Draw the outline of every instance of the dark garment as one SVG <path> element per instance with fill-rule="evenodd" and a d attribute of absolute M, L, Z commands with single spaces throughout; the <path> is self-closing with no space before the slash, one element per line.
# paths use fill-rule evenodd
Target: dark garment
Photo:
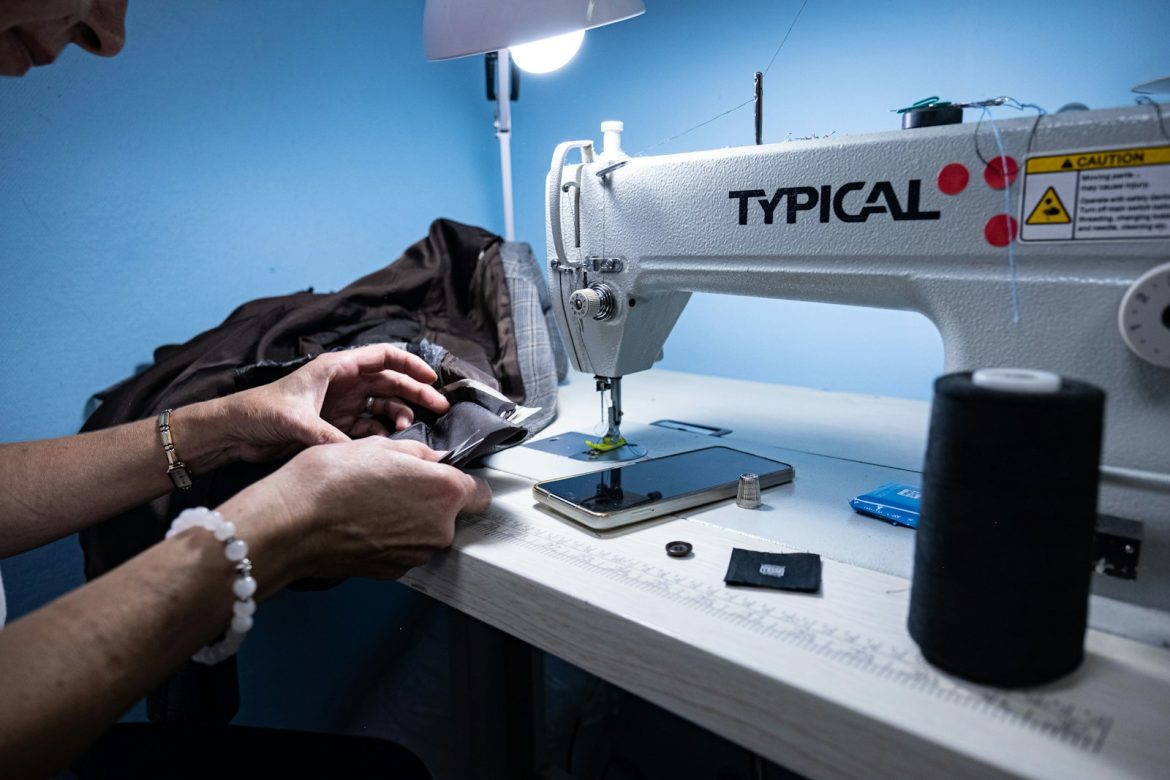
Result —
<path fill-rule="evenodd" d="M 517 289 L 501 260 L 501 238 L 478 228 L 440 219 L 432 224 L 428 237 L 412 246 L 393 264 L 352 283 L 337 293 L 317 294 L 310 291 L 249 302 L 236 309 L 225 322 L 182 345 L 160 346 L 149 369 L 99 394 L 101 403 L 82 430 L 95 430 L 156 415 L 164 409 L 224 396 L 283 376 L 311 356 L 330 350 L 381 342 L 407 342 L 437 369 L 439 387 L 459 379 L 473 378 L 519 402 L 529 401 L 524 378 L 532 375 L 534 353 L 517 345 L 510 288 Z M 182 509 L 193 506 L 215 506 L 282 465 L 235 463 L 207 474 L 196 474 L 193 487 L 156 500 L 80 533 L 88 579 L 96 578 L 161 540 L 171 521 Z M 189 662 L 147 699 L 151 720 L 191 723 L 225 723 L 239 709 L 235 662 L 231 660 L 211 668 Z M 557 375 L 553 353 L 546 348 L 534 358 L 549 365 L 544 375 Z M 555 380 L 552 394 L 542 401 L 555 414 Z"/>
<path fill-rule="evenodd" d="M 366 737 L 231 726 L 197 727 L 162 724 L 118 723 L 59 780 L 245 780 L 319 778 L 392 778 L 396 780 L 424 780 L 432 776 L 418 757 L 398 743 Z"/>
<path fill-rule="evenodd" d="M 301 293 L 252 301 L 236 309 L 223 324 L 183 344 L 159 347 L 152 367 L 98 395 L 102 402 L 81 430 L 94 430 L 153 416 L 164 409 L 219 397 L 262 383 L 249 375 L 248 366 L 279 364 L 283 376 L 297 360 L 332 349 L 386 341 L 425 340 L 447 349 L 449 360 L 440 367 L 439 386 L 468 375 L 495 387 L 511 397 L 524 399 L 523 383 L 516 357 L 508 287 L 500 257 L 500 237 L 474 227 L 439 219 L 432 224 L 429 236 L 408 249 L 398 261 L 331 294 Z M 121 515 L 80 534 L 89 580 L 115 567 L 162 539 L 171 519 L 184 507 L 216 505 L 281 465 L 234 464 L 213 474 L 199 475 L 194 488 Z"/>
<path fill-rule="evenodd" d="M 517 359 L 508 287 L 500 257 L 500 237 L 474 227 L 440 219 L 432 224 L 429 236 L 408 249 L 398 261 L 354 282 L 337 293 L 319 294 L 310 291 L 252 301 L 237 308 L 221 325 L 197 336 L 183 345 L 160 346 L 150 369 L 98 394 L 102 402 L 82 430 L 99 429 L 145 417 L 167 408 L 228 395 L 236 390 L 235 370 L 264 361 L 285 362 L 338 347 L 426 339 L 474 366 L 506 395 L 522 401 L 525 393 Z"/>
<path fill-rule="evenodd" d="M 451 405 L 448 411 L 436 418 L 425 410 L 416 411 L 416 421 L 408 427 L 393 434 L 391 439 L 407 439 L 421 442 L 434 450 L 448 452 L 440 461 L 462 469 L 481 456 L 521 442 L 528 434 L 528 428 L 511 421 L 510 416 L 518 408 L 515 404 L 485 388 L 478 388 L 465 380 L 443 393 Z"/>

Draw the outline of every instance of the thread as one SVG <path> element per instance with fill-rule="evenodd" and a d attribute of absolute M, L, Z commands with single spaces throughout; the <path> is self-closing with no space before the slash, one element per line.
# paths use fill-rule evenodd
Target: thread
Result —
<path fill-rule="evenodd" d="M 725 116 L 738 111 L 747 106 L 756 102 L 755 96 L 710 118 L 669 137 L 656 142 L 637 151 L 630 157 L 641 157 L 650 151 L 680 138 Z M 764 70 L 763 75 L 767 75 L 794 29 L 809 0 L 804 0 L 785 33 Z"/>
<path fill-rule="evenodd" d="M 1005 107 L 1020 111 L 1027 109 L 1034 110 L 1036 114 L 1028 138 L 1024 157 L 1029 157 L 1041 120 L 1048 114 L 1044 108 L 1036 104 L 1022 102 L 1011 96 L 1004 95 L 995 98 L 971 102 L 955 104 L 961 108 L 983 108 L 975 127 L 974 140 L 975 154 L 984 165 L 988 165 L 990 161 L 982 153 L 979 140 L 980 132 L 984 119 L 991 117 L 989 109 L 993 107 Z"/>
<path fill-rule="evenodd" d="M 1170 131 L 1168 131 L 1160 104 L 1147 96 L 1141 96 L 1135 99 L 1135 103 L 1139 105 L 1149 105 L 1154 109 L 1157 118 L 1160 131 L 1164 138 L 1170 141 Z"/>
<path fill-rule="evenodd" d="M 798 10 L 786 32 L 764 70 L 762 74 L 767 75 L 792 32 L 804 10 L 808 3 L 808 0 L 804 0 L 801 6 Z"/>
<path fill-rule="evenodd" d="M 921 513 L 916 543 L 908 629 L 928 661 L 946 671 L 977 683 L 1008 687 L 1042 684 L 1071 672 L 1081 664 L 1087 616 L 1105 396 L 1102 389 L 1063 377 L 1053 392 L 1016 391 L 979 385 L 969 372 L 946 375 L 937 379 L 923 477 Z"/>
<path fill-rule="evenodd" d="M 1015 236 L 1011 235 L 1009 230 L 1007 248 L 1009 272 L 1011 311 L 1012 322 L 1018 324 L 1020 318 L 1017 267 L 1014 249 L 1016 243 Z M 991 126 L 1000 161 L 1006 161 L 1007 157 L 998 126 L 990 115 L 990 110 L 985 107 L 984 111 L 987 115 L 987 120 Z M 1012 211 L 1010 191 L 1012 186 L 1012 181 L 1006 177 L 1003 188 L 1004 214 L 1010 215 Z"/>
<path fill-rule="evenodd" d="M 636 152 L 632 157 L 639 157 L 654 149 L 678 139 L 721 118 L 737 111 L 753 103 L 755 98 L 751 98 L 737 105 L 683 131 L 677 134 L 661 140 Z"/>

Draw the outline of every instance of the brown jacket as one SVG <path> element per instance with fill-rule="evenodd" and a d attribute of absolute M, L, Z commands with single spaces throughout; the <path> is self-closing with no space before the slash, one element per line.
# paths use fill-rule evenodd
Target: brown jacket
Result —
<path fill-rule="evenodd" d="M 518 359 L 509 289 L 500 255 L 502 239 L 481 229 L 446 220 L 436 220 L 427 237 L 410 247 L 398 260 L 334 293 L 320 294 L 310 291 L 252 301 L 237 308 L 222 324 L 182 344 L 158 347 L 152 367 L 99 394 L 101 403 L 82 429 L 95 430 L 156 415 L 164 409 L 227 395 L 256 381 L 240 369 L 270 362 L 278 365 L 333 349 L 370 343 L 426 340 L 448 350 L 440 369 L 440 385 L 469 375 L 497 388 L 517 402 L 525 401 L 525 390 Z M 87 577 L 91 579 L 117 566 L 162 539 L 172 518 L 186 506 L 215 506 L 280 465 L 238 463 L 198 477 L 190 491 L 177 492 L 114 518 L 81 533 Z M 148 699 L 152 720 L 192 722 L 228 722 L 239 706 L 234 661 L 209 668 L 189 663 Z"/>

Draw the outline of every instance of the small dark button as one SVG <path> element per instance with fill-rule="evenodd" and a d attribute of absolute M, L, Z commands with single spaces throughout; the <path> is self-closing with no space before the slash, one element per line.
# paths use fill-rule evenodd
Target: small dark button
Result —
<path fill-rule="evenodd" d="M 693 548 L 690 543 L 683 541 L 673 541 L 666 544 L 666 548 L 667 554 L 672 557 L 682 558 L 691 554 Z"/>

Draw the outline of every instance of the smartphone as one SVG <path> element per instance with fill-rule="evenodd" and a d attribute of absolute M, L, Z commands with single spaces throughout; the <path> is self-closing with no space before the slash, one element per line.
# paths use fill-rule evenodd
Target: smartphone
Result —
<path fill-rule="evenodd" d="M 762 490 L 789 482 L 794 478 L 794 468 L 788 464 L 726 447 L 711 447 L 642 461 L 592 473 L 537 483 L 533 488 L 534 499 L 591 528 L 605 530 L 735 496 L 740 474 L 756 473 Z"/>

